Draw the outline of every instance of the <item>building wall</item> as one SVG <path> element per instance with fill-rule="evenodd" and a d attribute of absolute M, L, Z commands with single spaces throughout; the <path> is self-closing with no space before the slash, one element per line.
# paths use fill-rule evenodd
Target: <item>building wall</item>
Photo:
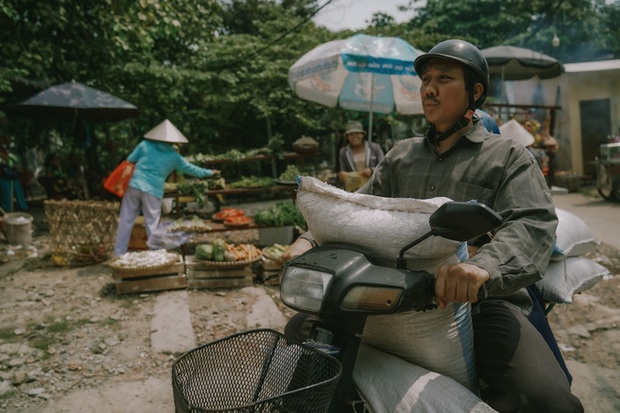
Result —
<path fill-rule="evenodd" d="M 620 67 L 606 70 L 571 71 L 580 64 L 565 65 L 567 71 L 557 78 L 543 80 L 536 78 L 523 81 L 505 82 L 506 98 L 508 103 L 518 105 L 527 105 L 558 106 L 562 108 L 555 111 L 554 136 L 558 141 L 561 149 L 557 152 L 558 170 L 566 170 L 582 176 L 584 171 L 580 117 L 580 101 L 588 100 L 609 99 L 611 112 L 611 129 L 609 133 L 615 135 L 619 133 L 620 123 Z"/>

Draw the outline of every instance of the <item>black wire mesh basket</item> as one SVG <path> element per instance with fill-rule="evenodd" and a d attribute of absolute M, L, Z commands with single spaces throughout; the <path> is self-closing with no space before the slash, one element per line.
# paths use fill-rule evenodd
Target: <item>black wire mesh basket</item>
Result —
<path fill-rule="evenodd" d="M 175 413 L 221 412 L 226 413 L 319 413 L 328 411 L 331 399 L 341 374 L 341 365 L 337 359 L 311 347 L 289 340 L 280 333 L 269 329 L 258 329 L 236 334 L 191 350 L 175 361 L 172 367 L 172 379 Z"/>

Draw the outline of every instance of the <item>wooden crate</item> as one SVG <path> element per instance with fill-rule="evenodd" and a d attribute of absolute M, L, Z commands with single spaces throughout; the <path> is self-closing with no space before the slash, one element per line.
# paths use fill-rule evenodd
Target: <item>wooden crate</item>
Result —
<path fill-rule="evenodd" d="M 155 269 L 147 269 L 129 272 L 125 271 L 119 271 L 114 269 L 112 274 L 115 280 L 116 292 L 120 294 L 142 292 L 147 292 L 180 289 L 187 288 L 187 278 L 185 272 L 185 265 L 183 257 L 179 254 L 179 260 L 174 264 L 163 268 Z"/>
<path fill-rule="evenodd" d="M 191 256 L 186 256 L 185 260 L 186 272 L 188 280 L 188 287 L 197 289 L 204 288 L 235 288 L 249 286 L 253 284 L 253 273 L 250 265 L 242 267 L 230 267 L 232 268 L 210 266 L 201 261 L 196 259 L 192 254 Z"/>
<path fill-rule="evenodd" d="M 280 285 L 280 270 L 268 270 L 264 268 L 259 266 L 257 269 L 257 273 L 258 279 L 266 285 Z"/>
<path fill-rule="evenodd" d="M 130 279 L 123 279 L 115 282 L 116 292 L 119 294 L 160 291 L 179 289 L 184 289 L 188 287 L 188 283 L 185 274 L 171 274 L 167 275 L 162 275 Z"/>

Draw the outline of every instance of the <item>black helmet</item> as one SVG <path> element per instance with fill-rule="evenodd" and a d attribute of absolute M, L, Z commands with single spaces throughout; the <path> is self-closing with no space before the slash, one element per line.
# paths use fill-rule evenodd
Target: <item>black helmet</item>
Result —
<path fill-rule="evenodd" d="M 429 60 L 435 57 L 445 58 L 455 60 L 463 64 L 474 72 L 479 82 L 483 84 L 484 90 L 481 96 L 476 100 L 475 104 L 476 108 L 481 106 L 486 99 L 489 87 L 489 69 L 486 59 L 478 48 L 472 44 L 466 41 L 457 39 L 451 39 L 439 43 L 432 48 L 428 53 L 418 56 L 415 60 L 414 67 L 420 77 L 425 67 Z M 469 93 L 474 93 L 471 89 Z"/>

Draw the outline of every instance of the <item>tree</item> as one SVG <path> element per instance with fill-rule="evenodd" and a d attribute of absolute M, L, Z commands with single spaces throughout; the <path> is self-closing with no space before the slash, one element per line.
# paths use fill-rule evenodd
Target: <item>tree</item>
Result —
<path fill-rule="evenodd" d="M 617 33 L 616 25 L 612 24 L 620 6 L 618 1 L 608 4 L 603 0 L 556 0 L 552 1 L 534 0 L 466 0 L 458 2 L 443 0 L 428 0 L 424 6 L 417 8 L 418 14 L 407 24 L 410 28 L 437 35 L 441 39 L 455 37 L 464 38 L 483 48 L 505 44 L 514 45 L 532 49 L 555 57 L 566 63 L 614 57 L 615 44 L 610 33 Z M 551 41 L 556 33 L 561 40 L 559 48 L 553 47 Z M 414 7 L 419 0 L 409 1 L 409 8 Z"/>

